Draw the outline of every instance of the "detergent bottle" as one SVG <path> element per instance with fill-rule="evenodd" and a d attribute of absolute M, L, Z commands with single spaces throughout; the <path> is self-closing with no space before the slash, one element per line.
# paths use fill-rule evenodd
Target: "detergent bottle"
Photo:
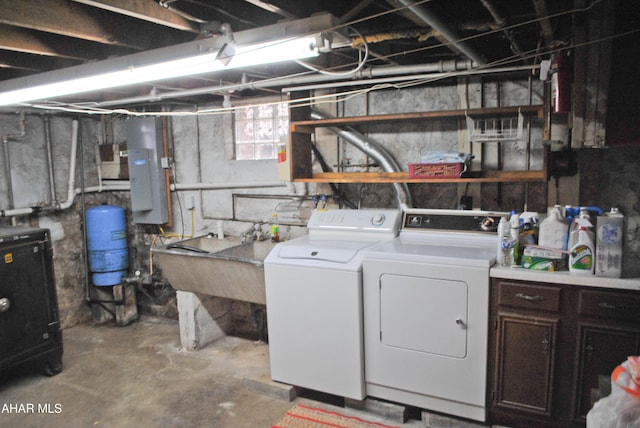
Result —
<path fill-rule="evenodd" d="M 597 237 L 596 242 L 596 260 L 595 275 L 605 277 L 620 278 L 622 274 L 623 246 L 624 224 L 624 216 L 617 208 L 613 207 L 610 212 L 597 217 L 596 222 Z"/>
<path fill-rule="evenodd" d="M 571 274 L 587 275 L 594 274 L 595 262 L 595 257 L 594 244 L 588 229 L 593 226 L 591 224 L 587 219 L 579 218 L 575 220 L 579 225 L 577 241 L 570 249 L 569 260 L 569 269 Z"/>
<path fill-rule="evenodd" d="M 562 213 L 563 208 L 559 205 L 555 205 L 549 215 L 540 223 L 538 245 L 548 248 L 564 250 L 568 248 L 567 243 L 569 232 L 569 222 L 564 217 Z"/>

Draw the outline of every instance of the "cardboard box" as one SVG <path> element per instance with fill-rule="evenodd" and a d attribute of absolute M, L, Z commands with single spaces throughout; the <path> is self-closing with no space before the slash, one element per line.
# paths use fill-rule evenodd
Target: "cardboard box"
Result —
<path fill-rule="evenodd" d="M 523 255 L 540 258 L 552 259 L 559 260 L 566 259 L 568 255 L 567 251 L 535 246 L 526 246 L 523 252 Z"/>
<path fill-rule="evenodd" d="M 440 178 L 444 179 L 451 178 L 460 178 L 467 171 L 467 164 L 460 162 L 458 163 L 409 163 L 408 166 L 410 178 Z"/>
<path fill-rule="evenodd" d="M 562 269 L 566 269 L 566 263 L 562 260 L 556 259 L 552 259 L 541 257 L 536 257 L 523 255 L 521 261 L 521 267 L 527 269 L 532 270 L 553 271 L 557 271 Z"/>

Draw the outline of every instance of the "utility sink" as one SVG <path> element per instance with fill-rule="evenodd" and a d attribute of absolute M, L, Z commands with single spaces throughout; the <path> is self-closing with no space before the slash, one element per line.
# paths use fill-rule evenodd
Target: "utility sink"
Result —
<path fill-rule="evenodd" d="M 163 274 L 175 289 L 266 305 L 264 277 L 264 260 L 275 244 L 269 241 L 249 241 L 243 244 L 238 237 L 219 239 L 207 235 L 171 243 L 162 247 L 152 248 L 154 262 L 162 269 Z"/>

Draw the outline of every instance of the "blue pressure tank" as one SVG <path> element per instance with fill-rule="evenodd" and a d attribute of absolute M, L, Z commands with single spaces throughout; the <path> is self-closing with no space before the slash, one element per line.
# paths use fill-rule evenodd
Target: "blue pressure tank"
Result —
<path fill-rule="evenodd" d="M 85 214 L 86 222 L 89 268 L 92 273 L 93 284 L 97 286 L 111 286 L 120 284 L 128 268 L 128 254 L 126 226 L 124 209 L 114 206 L 103 205 L 87 209 Z"/>

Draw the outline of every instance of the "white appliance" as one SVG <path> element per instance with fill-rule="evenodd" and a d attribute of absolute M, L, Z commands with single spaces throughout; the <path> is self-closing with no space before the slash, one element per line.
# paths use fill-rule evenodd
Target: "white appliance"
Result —
<path fill-rule="evenodd" d="M 364 251 L 363 274 L 365 364 L 366 395 L 480 421 L 486 421 L 486 380 L 489 290 L 489 269 L 495 261 L 498 240 L 497 229 L 500 217 L 508 214 L 474 211 L 409 209 L 405 212 L 399 238 L 371 246 Z"/>
<path fill-rule="evenodd" d="M 332 394 L 360 400 L 365 398 L 362 311 L 362 261 L 361 250 L 381 240 L 390 240 L 397 236 L 401 215 L 400 211 L 380 210 L 328 210 L 313 212 L 308 224 L 309 235 L 278 244 L 264 261 L 271 376 L 273 380 Z"/>

